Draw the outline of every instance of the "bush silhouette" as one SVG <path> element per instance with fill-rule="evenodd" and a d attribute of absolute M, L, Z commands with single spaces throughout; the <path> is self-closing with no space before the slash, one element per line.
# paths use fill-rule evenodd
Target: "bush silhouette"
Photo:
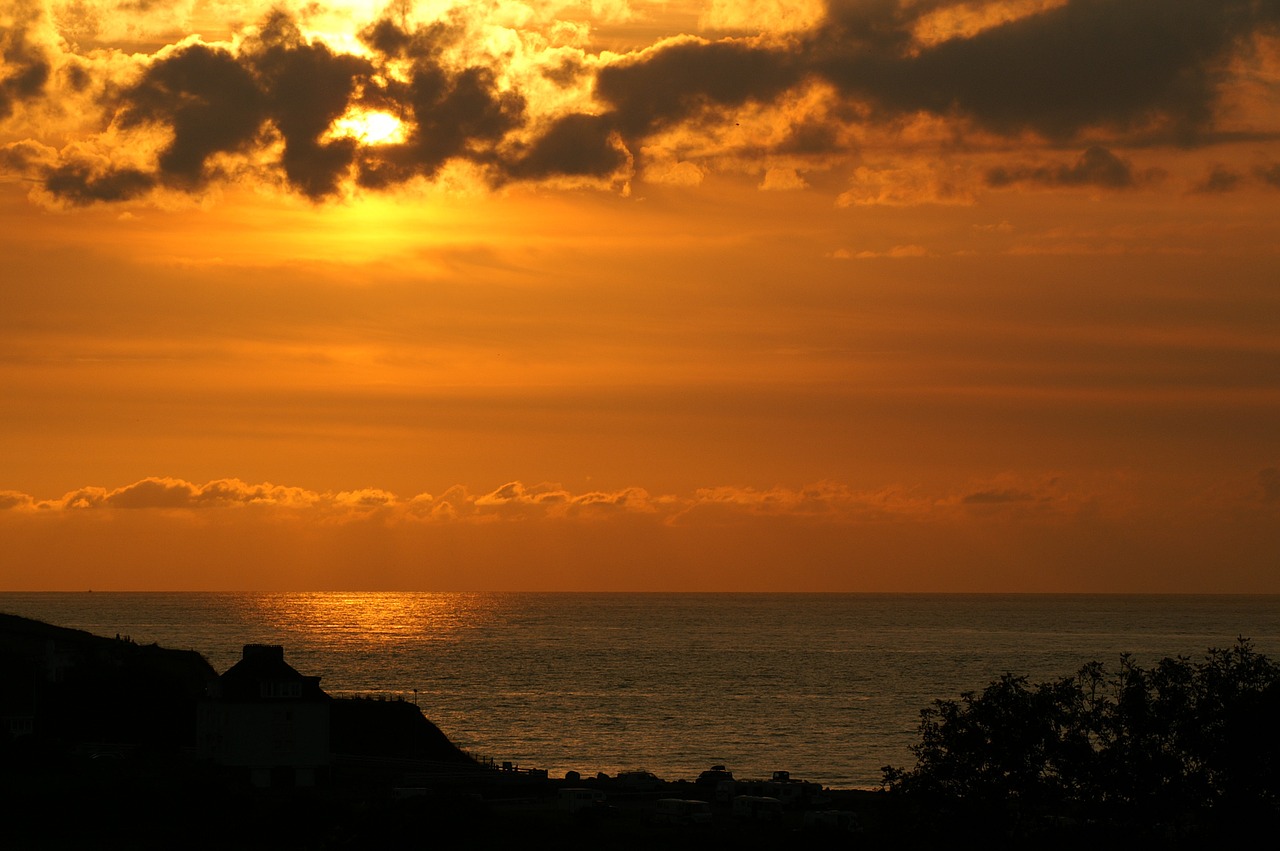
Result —
<path fill-rule="evenodd" d="M 1242 638 L 1230 649 L 1211 649 L 1199 663 L 1186 657 L 1166 658 L 1146 670 L 1124 655 L 1114 675 L 1100 662 L 1087 663 L 1075 676 L 1033 684 L 1025 677 L 1006 674 L 979 693 L 965 693 L 957 700 L 938 700 L 922 711 L 914 769 L 884 768 L 884 787 L 929 811 L 939 822 L 972 819 L 1007 831 L 1031 825 L 1117 825 L 1173 837 L 1228 827 L 1236 831 L 1277 817 L 1280 792 L 1280 669 Z"/>

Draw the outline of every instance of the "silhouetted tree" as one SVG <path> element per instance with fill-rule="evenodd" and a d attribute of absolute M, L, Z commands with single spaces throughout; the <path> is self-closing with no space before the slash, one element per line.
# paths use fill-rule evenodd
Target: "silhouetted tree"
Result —
<path fill-rule="evenodd" d="M 967 818 L 1015 832 L 1032 824 L 1104 824 L 1177 836 L 1230 826 L 1237 829 L 1280 814 L 1280 668 L 1241 639 L 1230 649 L 1210 649 L 1200 663 L 1185 657 L 1165 658 L 1148 670 L 1123 655 L 1117 674 L 1110 674 L 1101 662 L 1089 662 L 1074 676 L 1031 685 L 1026 677 L 1006 674 L 979 692 L 963 693 L 958 700 L 938 700 L 922 711 L 914 769 L 884 768 L 884 786 L 950 824 Z"/>

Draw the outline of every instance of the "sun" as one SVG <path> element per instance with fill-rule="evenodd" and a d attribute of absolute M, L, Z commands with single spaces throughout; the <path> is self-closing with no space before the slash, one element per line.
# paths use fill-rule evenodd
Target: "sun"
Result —
<path fill-rule="evenodd" d="M 395 116 L 389 113 L 380 111 L 362 111 L 353 108 L 334 121 L 330 127 L 328 135 L 332 138 L 352 138 L 366 146 L 397 144 L 405 141 L 405 129 L 403 123 Z"/>

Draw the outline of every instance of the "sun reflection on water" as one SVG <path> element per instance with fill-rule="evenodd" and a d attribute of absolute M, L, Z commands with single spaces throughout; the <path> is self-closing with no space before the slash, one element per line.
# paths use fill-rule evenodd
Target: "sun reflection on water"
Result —
<path fill-rule="evenodd" d="M 373 650 L 394 648 L 425 643 L 458 640 L 462 634 L 488 621 L 493 608 L 491 599 L 483 594 L 379 592 L 310 592 L 263 595 L 255 600 L 260 621 L 288 636 L 290 643 L 318 650 L 333 648 Z"/>

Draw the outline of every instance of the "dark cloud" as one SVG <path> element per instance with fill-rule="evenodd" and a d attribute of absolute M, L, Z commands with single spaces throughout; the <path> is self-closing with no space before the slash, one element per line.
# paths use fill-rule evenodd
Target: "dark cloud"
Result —
<path fill-rule="evenodd" d="M 789 128 L 786 138 L 774 149 L 777 153 L 807 155 L 821 155 L 838 151 L 843 148 L 836 125 L 831 122 L 811 121 L 797 124 Z"/>
<path fill-rule="evenodd" d="M 251 46 L 248 55 L 255 78 L 264 95 L 263 101 L 266 114 L 284 139 L 282 165 L 289 184 L 307 196 L 316 199 L 335 193 L 354 160 L 356 145 L 350 138 L 321 142 L 321 137 L 336 119 L 346 111 L 361 82 L 372 74 L 373 66 L 368 60 L 348 54 L 335 54 L 322 43 L 307 43 L 295 23 L 282 13 L 276 13 L 268 21 L 257 44 Z"/>
<path fill-rule="evenodd" d="M 368 188 L 385 188 L 419 176 L 432 177 L 451 159 L 467 160 L 487 166 L 497 165 L 499 159 L 496 149 L 510 131 L 522 125 L 524 120 L 524 101 L 519 95 L 498 90 L 494 74 L 487 68 L 471 67 L 455 74 L 434 63 L 423 60 L 415 67 L 410 83 L 388 93 L 410 130 L 405 143 L 364 149 L 361 153 L 357 183 Z"/>
<path fill-rule="evenodd" d="M 45 188 L 58 197 L 73 204 L 85 205 L 97 202 L 116 202 L 131 199 L 151 190 L 156 182 L 153 175 L 133 168 L 98 171 L 87 163 L 70 162 L 49 170 L 44 179 Z"/>
<path fill-rule="evenodd" d="M 450 159 L 463 159 L 489 165 L 497 161 L 495 150 L 509 132 L 523 125 L 525 118 L 525 101 L 518 93 L 500 90 L 495 73 L 487 67 L 471 66 L 456 70 L 446 64 L 444 54 L 460 35 L 456 28 L 442 21 L 408 32 L 385 18 L 362 32 L 363 41 L 385 58 L 411 61 L 409 82 L 390 84 L 381 89 L 365 91 L 369 104 L 394 111 L 409 128 L 408 138 L 404 144 L 379 147 L 362 152 L 358 182 L 365 187 L 380 188 L 419 176 L 434 176 Z"/>
<path fill-rule="evenodd" d="M 6 172 L 21 175 L 46 170 L 58 158 L 54 150 L 32 140 L 25 140 L 0 146 L 0 173 Z"/>
<path fill-rule="evenodd" d="M 604 111 L 552 117 L 526 139 L 529 119 L 523 95 L 500 84 L 500 68 L 455 65 L 464 31 L 460 18 L 409 28 L 388 15 L 359 34 L 373 56 L 357 57 L 306 39 L 288 14 L 275 12 L 235 52 L 195 42 L 152 62 L 137 82 L 105 104 L 123 129 L 156 126 L 171 136 L 151 167 L 151 184 L 194 190 L 219 177 L 217 156 L 282 147 L 276 169 L 289 188 L 316 200 L 338 193 L 351 175 L 363 188 L 380 189 L 436 174 L 450 161 L 474 162 L 496 183 L 553 176 L 606 177 L 624 168 L 647 137 L 685 122 L 731 119 L 735 110 L 771 104 L 811 82 L 829 84 L 839 95 L 827 121 L 798 124 L 770 151 L 818 157 L 843 150 L 839 122 L 884 122 L 925 112 L 1018 139 L 1029 133 L 1060 142 L 1100 128 L 1121 136 L 1117 143 L 1159 140 L 1195 145 L 1215 138 L 1214 111 L 1229 60 L 1251 35 L 1280 23 L 1280 0 L 1077 0 L 962 37 L 922 45 L 913 34 L 923 15 L 962 3 L 952 0 L 829 0 L 824 20 L 810 31 L 778 39 L 677 39 L 601 67 L 595 73 L 595 93 Z M 1127 188 L 1144 178 L 1106 148 L 1092 147 L 1075 164 L 995 169 L 988 183 Z M 147 186 L 145 170 L 108 172 L 65 166 L 47 175 L 47 189 L 76 201 L 131 198 Z M 38 96 L 49 74 L 48 62 L 18 27 L 3 34 L 4 63 L 0 116 L 21 98 Z M 386 110 L 402 121 L 404 141 L 381 145 L 325 137 L 334 120 L 352 107 Z M 566 86 L 588 69 L 568 60 L 546 75 Z"/>
<path fill-rule="evenodd" d="M 1078 0 L 963 37 L 924 46 L 913 43 L 912 28 L 924 14 L 957 3 L 944 0 L 907 4 L 891 0 L 830 0 L 825 22 L 792 42 L 769 46 L 750 41 L 680 42 L 600 69 L 596 92 L 615 108 L 617 125 L 629 137 L 642 136 L 709 108 L 728 109 L 753 101 L 768 102 L 806 78 L 831 82 L 845 96 L 869 105 L 883 118 L 918 112 L 963 116 L 989 131 L 1012 136 L 1029 130 L 1051 139 L 1068 139 L 1089 128 L 1148 132 L 1160 130 L 1187 144 L 1209 131 L 1218 88 L 1232 52 L 1250 33 L 1280 21 L 1280 3 L 1270 0 Z"/>
<path fill-rule="evenodd" d="M 264 94 L 250 70 L 228 51 L 195 43 L 181 49 L 150 66 L 139 83 L 124 93 L 120 123 L 127 128 L 151 124 L 169 128 L 174 135 L 170 144 L 160 153 L 157 164 L 160 175 L 166 182 L 191 187 L 202 185 L 207 178 L 206 163 L 213 154 L 238 151 L 248 148 L 258 136 L 267 114 Z"/>
<path fill-rule="evenodd" d="M 414 40 L 414 36 L 409 32 L 403 29 L 387 18 L 382 18 L 366 27 L 360 34 L 360 40 L 377 53 L 385 57 L 400 57 L 407 53 Z"/>
<path fill-rule="evenodd" d="M 582 61 L 572 58 L 567 58 L 555 67 L 544 70 L 543 76 L 562 87 L 568 87 L 576 82 L 588 72 Z"/>
<path fill-rule="evenodd" d="M 362 80 L 372 74 L 372 63 L 354 55 L 334 53 L 322 43 L 308 43 L 292 20 L 278 12 L 268 19 L 259 35 L 239 55 L 198 44 L 188 46 L 150 67 L 139 84 L 123 94 L 122 125 L 128 127 L 151 123 L 172 129 L 173 139 L 157 158 L 158 173 L 165 183 L 195 187 L 209 180 L 208 161 L 215 154 L 242 151 L 261 143 L 264 127 L 269 123 L 284 141 L 281 163 L 288 184 L 312 199 L 333 194 L 355 158 L 355 144 L 349 140 L 320 140 L 333 121 L 346 111 Z"/>
<path fill-rule="evenodd" d="M 1258 167 L 1255 172 L 1259 180 L 1275 188 L 1280 188 L 1280 164 L 1273 164 L 1271 165 Z"/>
<path fill-rule="evenodd" d="M 1016 184 L 1027 183 L 1049 186 L 1093 186 L 1111 189 L 1122 189 L 1134 186 L 1136 181 L 1131 165 L 1103 147 L 1091 146 L 1072 165 L 1060 164 L 1049 166 L 1006 168 L 1002 166 L 991 170 L 986 175 L 987 185 L 998 188 Z"/>
<path fill-rule="evenodd" d="M 896 4 L 882 0 L 870 3 L 831 0 L 829 19 L 810 44 L 817 72 L 852 96 L 864 98 L 885 111 L 965 115 L 988 130 L 1009 135 L 1029 129 L 1049 138 L 1069 138 L 1090 126 L 1129 130 L 1163 123 L 1188 142 L 1208 126 L 1225 62 L 1241 40 L 1259 27 L 1274 25 L 1280 15 L 1280 5 L 1272 0 L 1073 0 L 1061 6 L 984 30 L 971 37 L 950 39 L 915 53 L 903 51 L 903 33 L 912 22 Z M 911 5 L 913 13 L 926 12 L 944 3 Z"/>
<path fill-rule="evenodd" d="M 121 128 L 157 127 L 171 133 L 171 141 L 158 153 L 151 176 L 137 169 L 102 172 L 71 163 L 45 173 L 45 186 L 55 195 L 75 203 L 128 199 L 156 185 L 195 190 L 221 175 L 210 165 L 215 156 L 261 150 L 276 139 L 283 143 L 278 166 L 288 187 L 315 200 L 336 194 L 354 168 L 360 185 L 381 189 L 420 175 L 432 176 L 452 158 L 468 159 L 488 166 L 500 163 L 496 148 L 512 130 L 524 125 L 524 101 L 518 94 L 500 90 L 493 70 L 479 66 L 451 69 L 441 58 L 458 34 L 456 28 L 440 23 L 408 32 L 388 20 L 379 21 L 360 35 L 376 54 L 373 59 L 335 52 L 322 42 L 308 42 L 291 16 L 275 11 L 236 53 L 199 43 L 187 45 L 152 63 L 133 86 L 107 96 Z M 407 138 L 403 144 L 368 146 L 353 138 L 325 138 L 333 122 L 353 106 L 394 112 L 405 125 Z M 407 82 L 381 73 L 383 63 L 394 59 L 411 63 Z M 537 151 L 555 146 L 555 137 Z"/>
<path fill-rule="evenodd" d="M 715 42 L 682 41 L 655 50 L 633 60 L 604 66 L 597 74 L 596 93 L 613 107 L 615 125 L 628 138 L 642 137 L 709 108 L 730 109 L 752 102 L 768 102 L 800 81 L 801 74 L 793 56 L 778 49 L 756 46 L 748 41 L 725 41 Z"/>
<path fill-rule="evenodd" d="M 1220 165 L 1215 165 L 1204 179 L 1194 187 L 1194 191 L 1202 193 L 1216 194 L 1230 192 L 1238 188 L 1244 178 L 1241 174 L 1230 170 Z"/>
<path fill-rule="evenodd" d="M 19 0 L 5 13 L 0 13 L 0 122 L 9 117 L 18 103 L 42 97 L 51 72 L 50 60 L 44 49 L 31 34 L 31 29 L 39 18 L 40 8 L 37 3 Z"/>
<path fill-rule="evenodd" d="M 68 64 L 61 69 L 61 75 L 66 85 L 71 91 L 80 92 L 87 90 L 93 83 L 92 74 L 85 68 L 77 64 Z"/>
<path fill-rule="evenodd" d="M 818 30 L 816 41 L 830 42 L 833 52 L 846 54 L 859 53 L 906 54 L 913 48 L 913 28 L 924 16 L 944 8 L 968 5 L 971 0 L 871 0 L 826 0 L 825 20 Z"/>
<path fill-rule="evenodd" d="M 416 128 L 413 138 L 422 172 L 432 174 L 450 158 L 465 156 L 479 160 L 487 159 L 483 152 L 499 142 L 505 134 L 523 123 L 524 101 L 519 95 L 498 92 L 494 73 L 486 68 L 472 66 L 456 74 L 450 74 L 437 65 L 424 65 L 416 69 L 410 89 L 410 99 Z"/>
<path fill-rule="evenodd" d="M 571 114 L 556 121 L 534 142 L 524 154 L 510 165 L 510 173 L 517 178 L 540 178 L 555 175 L 587 176 L 606 176 L 613 174 L 627 163 L 627 153 L 616 140 L 616 134 L 609 116 Z"/>

